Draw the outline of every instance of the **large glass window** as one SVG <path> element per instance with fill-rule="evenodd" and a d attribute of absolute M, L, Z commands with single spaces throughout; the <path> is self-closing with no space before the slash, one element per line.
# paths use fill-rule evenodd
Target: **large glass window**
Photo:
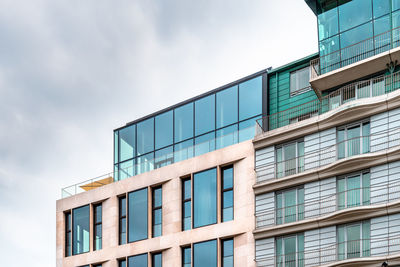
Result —
<path fill-rule="evenodd" d="M 65 241 L 65 256 L 71 256 L 71 250 L 72 236 L 71 219 L 71 213 L 70 211 L 65 213 L 65 222 L 66 236 Z"/>
<path fill-rule="evenodd" d="M 339 6 L 339 15 L 340 31 L 345 31 L 349 29 L 364 23 L 372 19 L 372 2 L 368 0 L 369 1 L 363 0 L 354 0 L 348 1 L 346 3 Z"/>
<path fill-rule="evenodd" d="M 195 156 L 198 156 L 215 150 L 215 132 L 210 132 L 212 133 L 205 134 L 200 136 L 195 139 Z"/>
<path fill-rule="evenodd" d="M 139 174 L 144 173 L 150 171 L 154 169 L 154 153 L 153 152 L 137 157 L 136 174 Z"/>
<path fill-rule="evenodd" d="M 334 7 L 333 9 L 327 10 L 322 13 L 318 15 L 318 22 L 319 40 L 323 40 L 332 36 L 336 35 L 338 32 L 338 11 L 337 7 Z"/>
<path fill-rule="evenodd" d="M 212 240 L 210 241 L 209 241 L 198 243 L 193 244 L 193 253 L 194 261 L 193 259 L 194 264 L 193 267 L 217 267 L 217 240 Z"/>
<path fill-rule="evenodd" d="M 175 122 L 175 142 L 179 142 L 193 137 L 193 103 L 189 103 L 174 110 Z"/>
<path fill-rule="evenodd" d="M 119 131 L 119 161 L 124 161 L 128 159 L 130 159 L 134 157 L 136 152 L 135 149 L 136 125 L 133 125 L 128 127 L 124 128 Z"/>
<path fill-rule="evenodd" d="M 121 245 L 126 244 L 127 239 L 126 230 L 127 226 L 126 215 L 126 197 L 120 197 L 119 200 L 119 244 Z"/>
<path fill-rule="evenodd" d="M 217 128 L 220 128 L 229 125 L 238 121 L 238 86 L 234 86 L 219 92 L 216 95 L 217 109 L 216 113 L 217 119 Z"/>
<path fill-rule="evenodd" d="M 303 186 L 298 188 L 292 189 L 279 192 L 276 193 L 276 224 L 288 223 L 304 219 L 304 190 Z"/>
<path fill-rule="evenodd" d="M 239 120 L 241 121 L 258 115 L 262 113 L 262 77 L 260 76 L 258 77 L 239 84 Z"/>
<path fill-rule="evenodd" d="M 234 213 L 233 206 L 233 174 L 233 166 L 229 166 L 222 169 L 222 222 L 230 221 L 233 220 Z"/>
<path fill-rule="evenodd" d="M 292 96 L 307 91 L 311 89 L 309 81 L 310 79 L 309 67 L 307 67 L 294 71 L 290 73 L 290 92 Z"/>
<path fill-rule="evenodd" d="M 285 267 L 304 267 L 304 234 L 302 233 L 300 234 L 293 235 L 282 237 L 276 238 L 276 266 Z"/>
<path fill-rule="evenodd" d="M 365 221 L 363 222 L 353 223 L 351 224 L 338 226 L 337 229 L 338 255 L 339 260 L 362 257 L 370 256 L 370 221 Z"/>
<path fill-rule="evenodd" d="M 222 240 L 222 267 L 233 267 L 234 265 L 234 244 L 233 239 L 228 239 L 226 240 Z"/>
<path fill-rule="evenodd" d="M 155 149 L 157 149 L 165 147 L 172 144 L 173 142 L 173 110 L 166 112 L 155 117 Z"/>
<path fill-rule="evenodd" d="M 217 223 L 217 173 L 216 168 L 197 173 L 193 174 L 193 186 L 194 192 L 193 201 L 194 199 L 193 208 L 194 208 L 193 217 L 194 217 L 193 226 L 195 228 L 208 225 Z"/>
<path fill-rule="evenodd" d="M 153 225 L 152 230 L 153 237 L 157 237 L 162 235 L 162 188 L 161 186 L 153 189 L 152 206 L 152 221 Z"/>
<path fill-rule="evenodd" d="M 390 4 L 391 0 L 373 0 L 373 14 L 374 18 L 377 18 L 389 13 L 390 11 Z"/>
<path fill-rule="evenodd" d="M 193 157 L 194 152 L 193 145 L 193 139 L 188 140 L 177 144 L 174 146 L 175 153 L 174 151 L 174 162 L 177 162 L 185 160 Z"/>
<path fill-rule="evenodd" d="M 239 123 L 239 142 L 242 142 L 248 140 L 253 139 L 255 134 L 255 130 L 256 120 L 261 119 L 261 115 L 260 117 L 253 118 Z"/>
<path fill-rule="evenodd" d="M 215 130 L 215 94 L 208 96 L 195 101 L 195 136 L 199 135 Z"/>
<path fill-rule="evenodd" d="M 139 156 L 147 153 L 154 150 L 154 118 L 150 118 L 137 124 L 137 155 Z"/>
<path fill-rule="evenodd" d="M 98 204 L 94 206 L 94 247 L 93 245 L 94 250 L 98 250 L 102 249 L 102 204 Z"/>
<path fill-rule="evenodd" d="M 360 173 L 345 176 L 338 178 L 337 182 L 338 200 L 338 210 L 342 209 L 349 208 L 362 205 L 370 205 L 370 175 L 369 171 Z"/>
<path fill-rule="evenodd" d="M 148 255 L 146 254 L 140 254 L 142 255 L 133 256 L 129 257 L 128 260 L 128 267 L 148 267 Z"/>
<path fill-rule="evenodd" d="M 341 127 L 339 127 L 337 131 L 338 149 L 338 158 L 341 159 L 347 157 L 349 157 L 363 153 L 368 153 L 370 150 L 370 124 L 367 120 L 367 122 L 356 123 Z"/>
<path fill-rule="evenodd" d="M 304 171 L 304 143 L 303 139 L 298 141 L 287 144 L 281 145 L 276 147 L 276 174 L 277 178 L 279 178 L 297 173 Z"/>
<path fill-rule="evenodd" d="M 183 230 L 187 230 L 191 229 L 191 208 L 192 210 L 191 203 L 191 178 L 187 178 L 182 181 L 182 201 L 183 199 L 182 206 L 182 228 Z"/>
<path fill-rule="evenodd" d="M 87 205 L 82 207 L 74 209 L 72 210 L 73 227 L 72 231 L 73 235 L 73 244 L 72 242 L 73 255 L 81 254 L 82 253 L 89 252 L 90 240 L 90 207 L 91 206 Z"/>
<path fill-rule="evenodd" d="M 152 256 L 152 267 L 162 267 L 162 253 L 153 253 Z"/>
<path fill-rule="evenodd" d="M 191 267 L 191 247 L 185 247 L 183 248 L 182 249 L 182 267 Z"/>
<path fill-rule="evenodd" d="M 128 210 L 129 208 L 128 217 L 128 242 L 132 242 L 145 239 L 148 237 L 148 197 L 147 188 L 132 192 L 128 194 Z"/>
<path fill-rule="evenodd" d="M 221 129 L 216 131 L 216 145 L 217 149 L 220 149 L 237 143 L 238 141 L 238 125 L 236 124 Z"/>

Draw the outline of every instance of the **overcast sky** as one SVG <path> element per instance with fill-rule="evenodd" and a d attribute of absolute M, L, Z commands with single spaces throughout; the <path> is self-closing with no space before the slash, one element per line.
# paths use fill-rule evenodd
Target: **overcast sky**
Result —
<path fill-rule="evenodd" d="M 112 171 L 113 130 L 125 123 L 271 66 L 277 67 L 317 52 L 317 33 L 316 18 L 303 0 L 231 0 L 227 1 L 213 0 L 194 1 L 184 0 L 25 0 L 0 0 L 0 250 L 1 266 L 55 267 L 55 205 L 63 187 Z"/>

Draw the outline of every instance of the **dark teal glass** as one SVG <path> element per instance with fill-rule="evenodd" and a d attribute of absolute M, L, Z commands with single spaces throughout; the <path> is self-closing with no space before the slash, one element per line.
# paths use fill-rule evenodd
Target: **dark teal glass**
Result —
<path fill-rule="evenodd" d="M 193 214 L 194 220 L 194 228 L 217 223 L 217 173 L 216 168 L 193 174 L 193 186 L 194 190 L 193 201 L 194 210 Z"/>
<path fill-rule="evenodd" d="M 79 208 L 73 209 L 72 213 L 73 221 L 72 225 L 73 241 L 72 245 L 73 255 L 89 252 L 90 240 L 90 209 L 89 205 L 87 205 Z"/>
<path fill-rule="evenodd" d="M 137 155 L 139 156 L 147 153 L 154 150 L 154 118 L 150 118 L 137 124 Z"/>
<path fill-rule="evenodd" d="M 390 10 L 390 4 L 391 0 L 373 0 L 373 14 L 374 18 L 377 18 L 382 16 L 386 14 L 389 14 Z"/>
<path fill-rule="evenodd" d="M 243 120 L 262 114 L 262 76 L 258 77 L 254 78 L 243 83 L 239 84 L 239 121 Z"/>
<path fill-rule="evenodd" d="M 119 131 L 119 160 L 120 162 L 129 159 L 133 158 L 136 152 L 135 149 L 136 124 L 128 127 L 124 128 Z"/>
<path fill-rule="evenodd" d="M 321 56 L 325 56 L 339 50 L 340 48 L 339 43 L 339 39 L 338 35 L 320 42 L 319 47 Z"/>
<path fill-rule="evenodd" d="M 148 195 L 147 188 L 132 192 L 128 194 L 128 208 L 129 206 L 128 215 L 128 223 L 129 221 L 128 230 L 128 242 L 133 242 L 144 239 L 148 238 Z"/>
<path fill-rule="evenodd" d="M 388 15 L 386 16 L 385 16 L 375 20 L 374 23 L 374 32 L 375 36 L 386 32 L 390 30 L 390 16 Z M 390 33 L 388 36 L 390 41 Z M 385 38 L 385 36 L 382 37 Z M 383 38 L 378 38 L 381 39 Z"/>
<path fill-rule="evenodd" d="M 342 48 L 341 53 L 342 67 L 371 56 L 373 56 L 374 52 L 374 44 L 373 39 L 367 39 L 373 37 L 372 21 L 345 32 L 340 35 L 340 40 Z M 353 45 L 350 47 L 348 46 Z"/>
<path fill-rule="evenodd" d="M 216 95 L 217 108 L 216 112 L 217 118 L 217 128 L 220 128 L 229 125 L 238 121 L 238 86 L 234 86 L 219 92 Z"/>
<path fill-rule="evenodd" d="M 193 267 L 217 267 L 217 241 L 215 240 L 211 240 L 213 241 L 210 241 L 198 243 L 193 244 L 193 253 L 194 261 L 193 259 L 194 264 Z"/>
<path fill-rule="evenodd" d="M 233 239 L 229 239 L 227 240 L 223 240 L 222 243 L 222 255 L 223 259 L 222 263 L 222 267 L 233 267 L 234 265 L 234 252 L 233 243 Z"/>
<path fill-rule="evenodd" d="M 318 22 L 319 40 L 323 40 L 330 37 L 335 35 L 338 34 L 338 10 L 337 8 L 333 8 L 318 15 Z"/>
<path fill-rule="evenodd" d="M 187 139 L 193 137 L 193 103 L 189 103 L 174 110 L 175 122 L 175 142 L 179 142 Z"/>
<path fill-rule="evenodd" d="M 148 258 L 147 254 L 140 254 L 142 255 L 133 256 L 129 257 L 128 260 L 128 267 L 148 267 Z"/>
<path fill-rule="evenodd" d="M 235 125 L 229 126 L 219 130 L 216 133 L 216 149 L 220 149 L 234 144 L 238 143 L 238 126 L 236 123 Z"/>
<path fill-rule="evenodd" d="M 126 267 L 126 260 L 120 260 L 119 263 L 119 267 Z"/>
<path fill-rule="evenodd" d="M 196 136 L 210 131 L 215 130 L 215 94 L 208 96 L 195 101 L 195 134 Z"/>
<path fill-rule="evenodd" d="M 215 150 L 215 132 L 212 132 L 195 138 L 195 156 L 198 156 Z"/>
<path fill-rule="evenodd" d="M 342 32 L 354 27 L 362 24 L 372 20 L 372 1 L 368 0 L 354 0 L 350 1 L 346 1 L 346 3 L 339 6 L 339 17 L 340 31 Z M 344 47 L 343 45 L 340 46 Z"/>
<path fill-rule="evenodd" d="M 396 10 L 400 9 L 400 0 L 392 0 L 392 11 L 396 11 Z"/>
<path fill-rule="evenodd" d="M 373 22 L 370 22 L 365 24 L 348 31 L 345 32 L 340 35 L 340 41 L 341 47 L 342 49 L 347 47 L 358 43 L 372 37 L 373 36 L 372 23 Z M 364 53 L 366 49 L 362 49 Z"/>
<path fill-rule="evenodd" d="M 173 142 L 173 110 L 166 112 L 155 117 L 155 149 L 158 149 L 172 144 Z"/>
<path fill-rule="evenodd" d="M 155 253 L 157 254 L 152 254 L 152 267 L 162 267 L 162 253 Z"/>

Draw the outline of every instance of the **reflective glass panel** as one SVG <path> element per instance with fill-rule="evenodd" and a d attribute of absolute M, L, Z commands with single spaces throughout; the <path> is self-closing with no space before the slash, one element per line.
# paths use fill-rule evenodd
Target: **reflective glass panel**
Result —
<path fill-rule="evenodd" d="M 132 242 L 145 239 L 148 237 L 148 204 L 147 206 L 148 201 L 147 188 L 140 190 L 128 194 L 128 205 L 129 209 L 128 214 L 128 223 L 129 221 L 128 230 L 128 242 Z"/>
<path fill-rule="evenodd" d="M 193 267 L 217 267 L 217 243 L 216 239 L 211 241 L 204 242 L 200 243 L 197 243 L 193 244 L 194 263 Z"/>
<path fill-rule="evenodd" d="M 184 212 L 183 210 L 184 214 L 183 230 L 187 230 L 191 229 L 191 201 L 186 201 L 188 202 L 184 202 L 184 208 L 183 206 Z"/>
<path fill-rule="evenodd" d="M 361 205 L 360 204 L 360 188 L 361 184 L 360 177 L 359 175 L 355 176 L 349 177 L 347 179 L 347 207 L 352 207 Z"/>
<path fill-rule="evenodd" d="M 193 147 L 193 139 L 189 140 L 188 140 L 175 145 L 174 146 L 174 162 L 177 162 L 188 159 L 193 157 L 194 150 Z"/>
<path fill-rule="evenodd" d="M 191 267 L 191 248 L 189 247 L 185 248 L 183 248 L 183 267 Z"/>
<path fill-rule="evenodd" d="M 156 254 L 152 254 L 152 267 L 162 267 L 162 253 L 158 253 Z"/>
<path fill-rule="evenodd" d="M 195 135 L 200 135 L 207 132 L 211 131 L 215 129 L 215 94 L 208 96 L 195 101 Z"/>
<path fill-rule="evenodd" d="M 148 153 L 148 154 L 138 157 L 137 158 L 136 170 L 136 174 L 139 174 L 144 173 L 150 171 L 154 169 L 154 153 Z"/>
<path fill-rule="evenodd" d="M 199 137 L 195 138 L 195 156 L 198 156 L 215 150 L 215 132 L 211 132 L 211 133 L 206 134 Z"/>
<path fill-rule="evenodd" d="M 124 260 L 120 260 L 119 263 L 119 267 L 126 267 L 126 261 Z"/>
<path fill-rule="evenodd" d="M 216 95 L 217 109 L 216 113 L 217 117 L 217 128 L 220 128 L 229 125 L 238 121 L 238 90 L 237 85 L 233 87 L 229 88 L 219 92 Z"/>
<path fill-rule="evenodd" d="M 120 163 L 119 166 L 119 180 L 122 180 L 132 176 L 135 175 L 135 159 L 133 159 Z"/>
<path fill-rule="evenodd" d="M 392 0 L 373 0 L 373 12 L 374 18 L 377 18 L 389 13 L 390 11 L 390 1 Z"/>
<path fill-rule="evenodd" d="M 179 142 L 187 139 L 193 137 L 193 103 L 189 103 L 174 110 L 175 122 L 175 142 Z"/>
<path fill-rule="evenodd" d="M 118 141 L 118 131 L 115 131 L 114 134 L 114 163 L 118 163 L 119 159 L 118 156 L 119 158 Z"/>
<path fill-rule="evenodd" d="M 285 266 L 295 267 L 296 265 L 296 236 L 292 236 L 290 237 L 284 238 L 284 248 L 285 262 Z"/>
<path fill-rule="evenodd" d="M 339 6 L 339 15 L 340 31 L 342 32 L 359 25 L 368 21 L 372 19 L 372 2 L 368 0 L 369 1 L 363 0 L 354 0 L 350 1 L 345 1 L 348 2 Z M 343 43 L 342 46 L 343 48 Z"/>
<path fill-rule="evenodd" d="M 394 11 L 400 9 L 400 0 L 392 0 L 392 11 Z"/>
<path fill-rule="evenodd" d="M 233 167 L 229 167 L 231 168 L 227 168 L 223 169 L 223 189 L 233 188 Z"/>
<path fill-rule="evenodd" d="M 249 140 L 254 138 L 255 134 L 255 130 L 256 120 L 260 119 L 262 117 L 256 117 L 239 123 L 239 142 L 241 142 Z"/>
<path fill-rule="evenodd" d="M 239 119 L 240 121 L 245 119 L 259 115 L 262 113 L 262 76 L 254 78 L 243 83 L 239 84 Z"/>
<path fill-rule="evenodd" d="M 347 258 L 353 258 L 360 257 L 360 236 L 361 232 L 360 225 L 359 224 L 355 225 L 347 226 Z"/>
<path fill-rule="evenodd" d="M 365 24 L 351 30 L 345 32 L 340 35 L 341 49 L 345 48 L 351 45 L 356 44 L 367 39 L 373 37 L 372 22 L 370 22 Z M 360 51 L 364 52 L 368 51 L 372 49 L 372 45 L 370 46 L 369 47 L 368 43 L 363 42 L 363 47 L 358 48 L 357 50 L 355 46 L 352 52 L 350 48 L 349 51 L 343 51 L 342 52 L 342 56 L 344 52 L 349 53 L 353 54 L 351 55 L 356 55 L 357 53 L 361 53 Z"/>
<path fill-rule="evenodd" d="M 154 118 L 150 118 L 137 124 L 137 155 L 139 156 L 154 150 Z"/>
<path fill-rule="evenodd" d="M 222 207 L 223 205 L 222 221 L 224 222 L 233 220 L 233 190 L 231 190 L 223 192 L 223 200 Z"/>
<path fill-rule="evenodd" d="M 142 255 L 133 256 L 128 258 L 128 267 L 148 267 L 148 258 L 147 254 L 140 254 Z"/>
<path fill-rule="evenodd" d="M 172 164 L 174 159 L 173 154 L 173 146 L 171 146 L 166 148 L 158 150 L 155 153 L 154 167 L 155 169 Z"/>
<path fill-rule="evenodd" d="M 133 158 L 135 154 L 135 138 L 136 132 L 135 125 L 133 125 L 128 127 L 124 128 L 119 131 L 119 140 L 120 150 L 119 148 L 120 156 L 119 161 L 125 161 L 125 160 Z"/>
<path fill-rule="evenodd" d="M 230 240 L 223 240 L 223 244 L 222 249 L 223 255 L 222 267 L 233 267 L 234 260 L 233 239 L 228 239 Z"/>
<path fill-rule="evenodd" d="M 217 222 L 217 173 L 216 168 L 193 174 L 193 183 L 194 193 L 193 197 L 194 203 L 194 228 L 208 225 L 213 224 Z"/>
<path fill-rule="evenodd" d="M 338 32 L 338 12 L 337 8 L 333 8 L 323 13 L 318 15 L 318 22 L 319 40 L 323 40 L 332 36 L 336 35 Z"/>
<path fill-rule="evenodd" d="M 224 128 L 217 131 L 216 132 L 216 149 L 220 149 L 234 144 L 238 143 L 238 126 L 236 123 L 235 125 L 229 126 Z"/>
<path fill-rule="evenodd" d="M 172 144 L 173 142 L 173 110 L 166 112 L 155 117 L 155 149 L 158 149 Z"/>
<path fill-rule="evenodd" d="M 73 219 L 73 226 L 72 230 L 73 236 L 73 243 L 72 245 L 73 255 L 81 254 L 82 253 L 89 252 L 90 238 L 90 209 L 89 205 L 74 209 L 73 209 L 72 213 Z"/>

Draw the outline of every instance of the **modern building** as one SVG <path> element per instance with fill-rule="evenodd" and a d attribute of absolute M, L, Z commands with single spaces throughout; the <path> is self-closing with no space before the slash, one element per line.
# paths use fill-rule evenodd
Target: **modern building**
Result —
<path fill-rule="evenodd" d="M 129 123 L 114 131 L 114 169 L 112 173 L 62 189 L 62 199 L 57 201 L 57 266 L 143 267 L 152 266 L 236 267 L 370 266 L 400 266 L 400 89 L 400 72 L 397 64 L 400 60 L 400 0 L 305 0 L 317 17 L 319 52 L 281 67 L 273 69 L 269 68 L 166 109 Z"/>

